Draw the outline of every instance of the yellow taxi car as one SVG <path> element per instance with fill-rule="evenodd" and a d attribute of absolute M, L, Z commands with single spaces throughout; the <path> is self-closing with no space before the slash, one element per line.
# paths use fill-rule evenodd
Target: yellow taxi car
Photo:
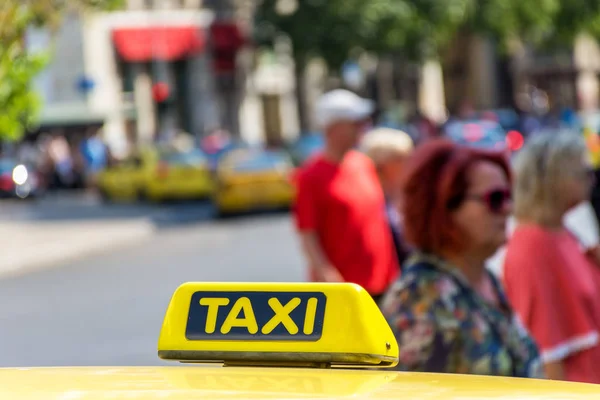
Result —
<path fill-rule="evenodd" d="M 189 364 L 185 367 L 37 368 L 0 369 L 0 399 L 15 400 L 93 400 L 108 399 L 155 400 L 285 399 L 424 400 L 600 400 L 600 385 L 541 380 L 462 375 L 397 372 L 392 369 L 398 362 L 399 350 L 392 331 L 369 294 L 360 287 L 352 284 L 292 283 L 185 283 L 177 289 L 167 309 L 158 342 L 158 357 Z"/>
<path fill-rule="evenodd" d="M 216 186 L 214 197 L 214 202 L 219 215 L 224 216 L 239 212 L 253 211 L 259 209 L 273 209 L 289 207 L 294 197 L 294 187 L 292 183 L 292 176 L 294 169 L 291 157 L 284 151 L 253 149 L 235 149 L 222 157 L 217 167 Z"/>
<path fill-rule="evenodd" d="M 115 166 L 107 168 L 98 175 L 98 188 L 102 198 L 108 201 L 133 201 L 148 200 L 156 202 L 167 200 L 207 199 L 212 195 L 214 188 L 214 182 L 211 175 L 207 158 L 201 150 L 193 148 L 187 149 L 182 149 L 170 146 L 162 146 L 142 149 L 139 153 L 132 156 Z"/>

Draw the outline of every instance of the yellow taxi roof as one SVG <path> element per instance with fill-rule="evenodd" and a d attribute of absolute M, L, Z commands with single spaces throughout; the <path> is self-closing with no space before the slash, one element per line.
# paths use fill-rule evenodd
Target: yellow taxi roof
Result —
<path fill-rule="evenodd" d="M 325 369 L 223 367 L 186 366 L 188 367 L 124 368 L 56 368 L 0 369 L 0 398 L 15 400 L 60 400 L 141 399 L 147 400 L 160 399 L 173 400 L 218 399 L 339 399 L 344 398 L 385 400 L 389 399 L 466 400 L 506 400 L 510 399 L 529 400 L 553 399 L 570 400 L 591 400 L 600 398 L 600 386 L 553 381 L 459 375 L 425 374 L 388 371 Z"/>

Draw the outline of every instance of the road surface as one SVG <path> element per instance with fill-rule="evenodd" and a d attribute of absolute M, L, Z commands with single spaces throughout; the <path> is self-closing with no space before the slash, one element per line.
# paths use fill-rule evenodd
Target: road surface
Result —
<path fill-rule="evenodd" d="M 170 297 L 177 286 L 185 281 L 300 281 L 304 279 L 303 265 L 289 216 L 284 214 L 252 216 L 222 221 L 199 217 L 208 211 L 182 211 L 176 207 L 145 212 L 152 214 L 168 228 L 141 243 L 106 254 L 72 262 L 23 275 L 0 280 L 0 367 L 28 366 L 157 365 L 165 364 L 156 356 L 156 346 L 161 323 Z M 56 218 L 61 214 L 55 210 L 46 214 L 39 212 L 38 218 Z M 102 215 L 97 206 L 91 204 L 87 213 Z M 34 207 L 20 217 L 32 218 Z"/>

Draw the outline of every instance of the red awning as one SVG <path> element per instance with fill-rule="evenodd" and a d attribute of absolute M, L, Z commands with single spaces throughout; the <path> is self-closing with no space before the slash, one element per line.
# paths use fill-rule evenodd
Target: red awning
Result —
<path fill-rule="evenodd" d="M 113 39 L 117 50 L 121 57 L 127 61 L 132 62 L 143 62 L 156 59 L 171 61 L 183 58 L 201 52 L 205 45 L 205 38 L 203 33 L 200 28 L 194 26 L 192 27 L 162 27 L 140 28 L 122 28 L 113 30 Z"/>

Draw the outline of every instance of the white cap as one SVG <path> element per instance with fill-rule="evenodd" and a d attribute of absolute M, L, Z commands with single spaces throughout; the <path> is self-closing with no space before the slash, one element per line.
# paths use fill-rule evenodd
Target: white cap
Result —
<path fill-rule="evenodd" d="M 316 103 L 315 110 L 316 121 L 320 128 L 324 128 L 336 122 L 343 121 L 359 121 L 369 117 L 373 112 L 375 108 L 374 102 L 370 100 L 362 98 L 352 92 L 342 89 L 336 89 L 321 96 Z"/>

